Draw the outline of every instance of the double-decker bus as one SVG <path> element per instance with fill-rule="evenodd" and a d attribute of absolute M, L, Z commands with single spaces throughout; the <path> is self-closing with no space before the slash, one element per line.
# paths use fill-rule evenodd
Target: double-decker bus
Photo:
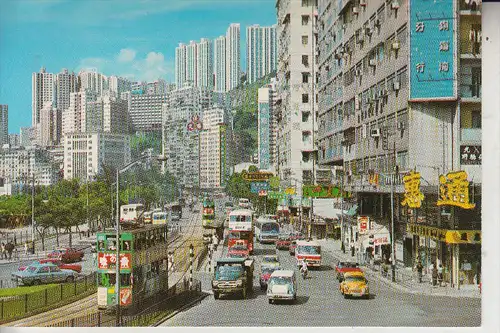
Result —
<path fill-rule="evenodd" d="M 253 216 L 253 212 L 249 210 L 242 209 L 230 211 L 229 218 L 228 243 L 229 248 L 238 243 L 237 240 L 243 240 L 246 242 L 248 249 L 251 255 L 253 252 L 254 247 L 253 240 L 254 235 Z"/>
<path fill-rule="evenodd" d="M 202 203 L 202 226 L 205 228 L 214 228 L 216 227 L 215 222 L 216 222 L 215 217 L 215 204 L 213 200 L 209 198 L 205 198 Z"/>
<path fill-rule="evenodd" d="M 107 230 L 97 233 L 97 283 L 98 287 L 97 294 L 98 309 L 114 309 L 116 305 L 116 294 L 115 290 L 116 278 L 116 264 L 120 264 L 120 305 L 126 310 L 135 310 L 134 305 L 146 300 L 150 297 L 166 291 L 168 285 L 166 265 L 164 260 L 167 256 L 167 224 L 159 225 L 145 225 L 120 232 L 119 242 L 117 242 L 116 231 L 112 230 Z M 120 246 L 120 259 L 116 259 L 116 246 Z"/>
<path fill-rule="evenodd" d="M 280 231 L 279 223 L 274 219 L 268 216 L 259 217 L 255 223 L 255 232 L 256 238 L 261 244 L 266 243 L 274 243 L 278 240 L 279 236 L 279 229 Z"/>
<path fill-rule="evenodd" d="M 144 221 L 144 206 L 141 204 L 130 204 L 126 205 L 122 205 L 120 208 L 120 222 L 122 223 L 133 224 L 142 224 Z"/>
<path fill-rule="evenodd" d="M 156 225 L 157 224 L 167 224 L 168 217 L 168 213 L 167 212 L 159 211 L 154 211 L 152 215 L 152 223 Z"/>
<path fill-rule="evenodd" d="M 143 217 L 144 215 L 144 224 L 151 224 L 153 219 L 152 216 L 153 216 L 153 212 L 149 211 L 145 212 L 144 211 Z"/>

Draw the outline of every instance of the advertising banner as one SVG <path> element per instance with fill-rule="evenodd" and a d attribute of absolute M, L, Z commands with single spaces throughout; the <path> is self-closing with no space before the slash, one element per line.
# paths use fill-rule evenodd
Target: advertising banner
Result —
<path fill-rule="evenodd" d="M 116 261 L 116 253 L 104 253 L 100 252 L 98 255 L 98 269 L 115 269 Z M 120 270 L 129 270 L 132 268 L 131 253 L 120 253 Z"/>
<path fill-rule="evenodd" d="M 410 81 L 410 92 L 409 97 L 410 101 L 453 100 L 457 98 L 456 63 L 455 57 L 456 39 L 455 31 L 457 27 L 456 22 L 455 0 L 426 1 L 420 0 L 409 0 L 410 30 L 410 65 L 409 69 Z"/>
<path fill-rule="evenodd" d="M 227 173 L 226 166 L 226 125 L 220 125 L 219 130 L 220 128 L 220 181 L 221 187 L 225 187 L 226 183 L 226 177 Z"/>
<path fill-rule="evenodd" d="M 367 216 L 359 216 L 357 217 L 358 231 L 360 235 L 363 234 L 367 233 L 368 230 L 370 230 L 370 218 Z"/>

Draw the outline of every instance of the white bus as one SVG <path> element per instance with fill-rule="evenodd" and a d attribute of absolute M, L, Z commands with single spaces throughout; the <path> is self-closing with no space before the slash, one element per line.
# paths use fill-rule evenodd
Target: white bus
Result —
<path fill-rule="evenodd" d="M 302 261 L 306 262 L 307 266 L 312 266 L 317 267 L 321 266 L 321 247 L 319 243 L 315 241 L 297 241 L 297 246 L 295 250 L 295 255 L 297 266 L 301 266 Z"/>
<path fill-rule="evenodd" d="M 129 204 L 127 205 L 122 205 L 120 208 L 120 222 L 123 223 L 136 223 L 138 224 L 143 223 L 144 217 L 144 206 L 141 204 Z"/>
<path fill-rule="evenodd" d="M 259 217 L 255 223 L 255 232 L 256 238 L 261 244 L 266 243 L 275 243 L 279 236 L 279 232 L 280 228 L 278 223 L 273 219 L 265 216 L 263 217 Z"/>

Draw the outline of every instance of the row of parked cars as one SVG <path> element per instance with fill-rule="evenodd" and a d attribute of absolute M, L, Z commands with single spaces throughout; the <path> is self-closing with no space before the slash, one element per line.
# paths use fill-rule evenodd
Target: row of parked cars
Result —
<path fill-rule="evenodd" d="M 37 260 L 26 266 L 20 266 L 16 272 L 12 273 L 12 280 L 23 285 L 34 285 L 64 282 L 72 282 L 77 278 L 79 273 L 81 273 L 82 267 L 80 264 L 75 264 L 75 262 L 82 261 L 84 256 L 83 251 L 72 248 L 66 248 L 64 249 L 57 249 L 48 254 L 47 258 Z"/>

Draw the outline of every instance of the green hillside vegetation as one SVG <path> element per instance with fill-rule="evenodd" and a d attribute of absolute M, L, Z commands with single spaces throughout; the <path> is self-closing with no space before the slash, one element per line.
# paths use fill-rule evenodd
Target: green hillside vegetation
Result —
<path fill-rule="evenodd" d="M 249 161 L 253 155 L 257 152 L 257 141 L 258 126 L 257 122 L 258 118 L 257 114 L 258 108 L 258 89 L 270 83 L 271 78 L 275 77 L 275 73 L 272 73 L 251 84 L 246 84 L 238 87 L 230 92 L 230 96 L 231 104 L 234 116 L 234 132 L 241 137 L 241 147 L 237 147 L 238 154 L 241 154 L 241 160 Z"/>

